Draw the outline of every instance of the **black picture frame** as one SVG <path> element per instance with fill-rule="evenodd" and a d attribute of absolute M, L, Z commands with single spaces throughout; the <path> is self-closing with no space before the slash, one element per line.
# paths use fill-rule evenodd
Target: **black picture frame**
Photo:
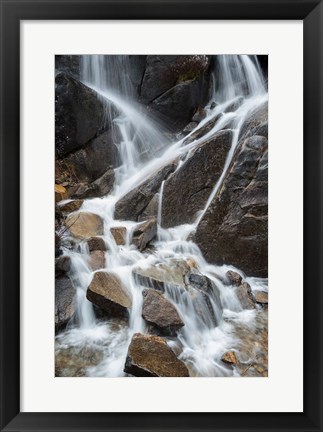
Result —
<path fill-rule="evenodd" d="M 241 431 L 323 431 L 322 414 L 323 410 L 322 385 L 322 311 L 322 203 L 323 73 L 323 2 L 316 0 L 156 0 L 117 0 L 113 1 L 67 0 L 0 0 L 1 10 L 1 183 L 0 203 L 1 241 L 0 253 L 1 277 L 0 305 L 1 311 L 1 389 L 0 400 L 1 414 L 0 425 L 1 431 L 95 431 Z M 20 79 L 20 20 L 157 19 L 204 19 L 303 20 L 304 28 L 304 324 L 304 413 L 41 413 L 20 413 L 20 320 L 19 316 L 20 280 L 19 268 L 20 260 L 20 152 L 19 143 L 20 97 L 19 85 Z"/>

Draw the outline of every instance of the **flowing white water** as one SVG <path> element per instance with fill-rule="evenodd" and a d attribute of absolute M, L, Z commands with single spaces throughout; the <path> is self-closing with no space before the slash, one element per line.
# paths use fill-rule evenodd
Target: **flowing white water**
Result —
<path fill-rule="evenodd" d="M 89 376 L 124 376 L 123 369 L 127 351 L 132 335 L 136 332 L 144 333 L 147 329 L 141 314 L 143 298 L 142 293 L 143 287 L 133 278 L 133 270 L 137 267 L 146 268 L 153 265 L 173 266 L 177 262 L 193 262 L 200 272 L 212 281 L 213 287 L 210 294 L 206 295 L 192 287 L 188 290 L 179 289 L 171 284 L 166 284 L 164 294 L 176 307 L 185 325 L 178 333 L 177 340 L 169 339 L 169 345 L 180 353 L 178 357 L 186 363 L 192 376 L 232 376 L 232 369 L 221 361 L 222 354 L 228 350 L 235 349 L 239 344 L 235 329 L 238 324 L 253 329 L 258 311 L 243 311 L 233 289 L 226 284 L 226 271 L 234 268 L 229 266 L 217 267 L 206 262 L 197 246 L 187 239 L 203 216 L 220 187 L 232 160 L 238 142 L 240 130 L 248 113 L 268 100 L 263 77 L 255 56 L 218 56 L 216 73 L 213 78 L 213 92 L 206 110 L 208 115 L 186 138 L 170 143 L 156 122 L 151 119 L 133 99 L 133 90 L 129 83 L 128 68 L 126 56 L 83 56 L 83 80 L 90 87 L 107 103 L 107 116 L 113 117 L 120 162 L 120 166 L 116 170 L 116 179 L 113 191 L 107 197 L 85 200 L 81 210 L 98 214 L 104 221 L 104 239 L 108 247 L 106 255 L 106 269 L 117 273 L 127 287 L 132 297 L 133 306 L 129 311 L 129 322 L 98 321 L 94 313 L 92 304 L 86 299 L 86 290 L 93 276 L 89 263 L 89 253 L 83 242 L 78 251 L 65 251 L 72 259 L 71 277 L 78 294 L 78 319 L 57 337 L 57 353 L 73 348 L 78 352 L 82 348 L 91 346 L 101 354 L 100 361 L 85 367 L 84 373 Z M 161 216 L 164 181 L 160 187 L 158 209 L 158 234 L 154 244 L 154 253 L 140 252 L 131 243 L 131 233 L 137 224 L 130 221 L 118 221 L 114 219 L 114 209 L 116 202 L 130 190 L 137 186 L 158 169 L 179 156 L 185 155 L 220 130 L 229 127 L 233 132 L 231 147 L 221 176 L 215 185 L 205 206 L 197 216 L 195 223 L 167 229 L 162 228 Z M 128 236 L 126 246 L 117 246 L 109 228 L 120 225 L 127 228 Z M 267 290 L 267 280 L 247 277 L 252 289 Z M 212 129 L 190 143 L 189 138 L 211 121 L 215 122 Z M 212 101 L 217 104 L 212 110 Z"/>

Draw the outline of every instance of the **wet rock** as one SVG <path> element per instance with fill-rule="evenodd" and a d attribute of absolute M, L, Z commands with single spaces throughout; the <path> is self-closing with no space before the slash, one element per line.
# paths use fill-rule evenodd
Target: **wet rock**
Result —
<path fill-rule="evenodd" d="M 87 240 L 88 247 L 90 252 L 97 251 L 106 251 L 106 245 L 104 239 L 101 237 L 92 237 Z"/>
<path fill-rule="evenodd" d="M 73 198 L 90 198 L 101 197 L 107 195 L 112 189 L 114 185 L 115 175 L 113 169 L 110 169 L 103 174 L 103 175 L 93 182 L 88 184 L 81 184 L 73 194 Z"/>
<path fill-rule="evenodd" d="M 201 220 L 192 239 L 200 248 L 207 261 L 218 265 L 229 264 L 239 268 L 248 275 L 262 277 L 268 277 L 268 144 L 267 139 L 261 136 L 253 136 L 238 144 L 235 157 L 219 190 Z"/>
<path fill-rule="evenodd" d="M 136 280 L 142 285 L 146 287 L 151 287 L 164 292 L 166 285 L 170 285 L 178 287 L 180 289 L 185 289 L 185 284 L 184 279 L 185 275 L 190 269 L 185 261 L 174 260 L 172 263 L 166 264 L 153 265 L 147 268 L 142 268 L 138 267 L 133 270 L 133 274 Z"/>
<path fill-rule="evenodd" d="M 188 134 L 193 131 L 198 124 L 197 122 L 193 121 L 191 122 L 185 126 L 183 130 L 181 132 L 182 136 L 186 136 Z"/>
<path fill-rule="evenodd" d="M 105 267 L 105 253 L 104 251 L 96 250 L 97 251 L 92 251 L 90 254 L 89 261 L 90 267 L 91 267 L 93 271 L 101 269 Z"/>
<path fill-rule="evenodd" d="M 61 238 L 59 234 L 55 232 L 55 257 L 58 257 L 61 253 Z"/>
<path fill-rule="evenodd" d="M 217 181 L 222 174 L 227 155 L 231 146 L 232 136 L 232 131 L 222 131 L 205 143 L 198 145 L 191 153 L 181 167 L 168 178 L 165 182 L 163 190 L 162 209 L 162 226 L 166 228 L 192 222 L 196 219 L 197 212 L 203 209 Z"/>
<path fill-rule="evenodd" d="M 85 200 L 72 200 L 67 203 L 60 205 L 60 210 L 64 213 L 70 213 L 79 210 L 82 205 L 84 201 Z"/>
<path fill-rule="evenodd" d="M 124 371 L 135 376 L 144 377 L 188 377 L 189 373 L 187 368 L 183 362 L 179 360 L 163 338 L 157 336 L 145 335 L 136 332 L 133 337 L 128 350 Z"/>
<path fill-rule="evenodd" d="M 121 226 L 119 227 L 112 227 L 111 226 L 110 231 L 117 245 L 124 245 L 126 244 L 127 234 L 127 228 L 125 227 L 121 227 Z"/>
<path fill-rule="evenodd" d="M 269 104 L 265 103 L 250 112 L 241 128 L 239 135 L 239 140 L 244 140 L 245 138 L 257 135 L 262 136 L 268 139 L 268 105 Z"/>
<path fill-rule="evenodd" d="M 240 274 L 236 272 L 232 271 L 228 271 L 227 273 L 226 271 L 226 276 L 229 281 L 230 284 L 232 285 L 239 286 L 242 282 L 242 278 Z"/>
<path fill-rule="evenodd" d="M 255 304 L 250 285 L 247 283 L 242 283 L 238 288 L 237 286 L 236 293 L 238 298 L 243 309 L 255 309 Z"/>
<path fill-rule="evenodd" d="M 188 123 L 197 107 L 206 103 L 208 90 L 208 80 L 203 76 L 196 80 L 190 80 L 178 83 L 153 101 L 151 104 L 152 109 L 160 115 L 174 131 L 180 131 Z"/>
<path fill-rule="evenodd" d="M 105 125 L 105 102 L 98 98 L 95 92 L 83 84 L 68 75 L 63 73 L 58 73 L 55 78 L 56 87 L 55 88 L 55 140 L 56 154 L 61 157 L 78 148 L 83 146 L 96 136 L 103 132 Z"/>
<path fill-rule="evenodd" d="M 88 238 L 99 235 L 103 235 L 103 221 L 101 217 L 95 214 L 88 212 L 80 212 L 78 213 L 74 213 L 66 218 L 65 225 L 69 230 L 72 236 L 77 238 L 82 239 Z"/>
<path fill-rule="evenodd" d="M 65 187 L 61 185 L 55 184 L 55 203 L 56 203 L 63 200 L 68 198 L 68 194 L 67 191 Z"/>
<path fill-rule="evenodd" d="M 184 324 L 179 315 L 177 311 L 175 306 L 160 293 L 155 290 L 151 289 L 145 289 L 143 292 L 144 299 L 143 303 L 142 314 L 143 318 L 149 323 L 156 325 L 165 335 L 175 335 L 177 330 L 184 326 Z"/>
<path fill-rule="evenodd" d="M 80 79 L 80 70 L 81 56 L 79 55 L 55 55 L 55 73 L 63 72 L 66 73 L 76 79 Z"/>
<path fill-rule="evenodd" d="M 205 119 L 207 114 L 205 110 L 206 109 L 199 108 L 195 113 L 193 117 L 192 118 L 192 122 L 200 123 L 201 121 Z"/>
<path fill-rule="evenodd" d="M 77 305 L 76 298 L 76 291 L 68 277 L 61 277 L 55 279 L 55 330 L 59 331 L 64 328 L 69 321 L 74 317 L 76 310 Z"/>
<path fill-rule="evenodd" d="M 268 305 L 268 293 L 263 291 L 255 290 L 254 292 L 253 290 L 253 295 L 256 302 L 262 305 Z"/>
<path fill-rule="evenodd" d="M 156 173 L 152 174 L 148 179 L 132 190 L 123 197 L 116 203 L 114 217 L 116 219 L 138 221 L 140 216 L 144 211 L 156 193 L 158 193 L 160 189 L 162 181 L 171 173 L 176 169 L 177 161 L 173 161 L 159 169 Z"/>
<path fill-rule="evenodd" d="M 59 256 L 59 257 L 55 259 L 55 277 L 58 277 L 64 275 L 69 272 L 71 265 L 71 259 L 69 256 L 65 255 L 66 256 Z"/>
<path fill-rule="evenodd" d="M 151 218 L 151 219 L 137 226 L 134 231 L 132 240 L 133 244 L 135 244 L 140 251 L 143 251 L 151 240 L 156 236 L 157 232 L 157 222 L 156 218 Z"/>
<path fill-rule="evenodd" d="M 89 142 L 83 147 L 67 155 L 60 161 L 60 165 L 64 164 L 65 170 L 72 171 L 79 184 L 81 182 L 88 184 L 96 180 L 108 171 L 118 166 L 118 152 L 117 147 L 115 144 L 120 138 L 114 129 L 111 129 L 103 133 Z"/>
<path fill-rule="evenodd" d="M 158 214 L 159 198 L 159 193 L 156 193 L 151 200 L 147 206 L 138 218 L 138 221 L 145 221 L 148 219 L 153 218 L 155 217 L 156 219 Z"/>
<path fill-rule="evenodd" d="M 235 365 L 238 363 L 238 360 L 235 352 L 233 351 L 229 351 L 225 353 L 224 354 L 221 359 L 223 362 L 228 364 Z"/>
<path fill-rule="evenodd" d="M 117 275 L 111 272 L 99 271 L 95 273 L 91 283 L 88 288 L 87 293 L 87 299 L 100 308 L 104 310 L 112 316 L 123 316 L 127 315 L 127 309 L 132 307 L 132 302 L 131 297 L 127 289 Z"/>

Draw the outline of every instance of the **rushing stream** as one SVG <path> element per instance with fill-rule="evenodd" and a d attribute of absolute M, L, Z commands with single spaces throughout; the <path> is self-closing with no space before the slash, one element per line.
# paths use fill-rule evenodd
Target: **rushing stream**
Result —
<path fill-rule="evenodd" d="M 241 128 L 249 112 L 267 101 L 268 97 L 266 86 L 256 56 L 218 56 L 216 77 L 206 111 L 207 115 L 190 134 L 176 140 L 170 138 L 161 125 L 150 117 L 134 99 L 133 90 L 126 75 L 121 72 L 127 70 L 126 56 L 83 56 L 82 81 L 97 92 L 100 98 L 112 103 L 119 113 L 113 120 L 120 164 L 115 171 L 115 183 L 113 191 L 103 198 L 86 199 L 80 210 L 98 214 L 104 221 L 104 240 L 107 246 L 105 269 L 117 273 L 131 294 L 132 304 L 127 321 L 120 319 L 101 320 L 96 315 L 92 304 L 86 298 L 86 292 L 94 274 L 89 263 L 89 252 L 86 242 L 82 241 L 76 251 L 63 246 L 63 253 L 71 257 L 72 267 L 69 274 L 77 291 L 78 310 L 76 319 L 62 332 L 56 336 L 56 356 L 65 376 L 117 377 L 126 375 L 123 370 L 129 344 L 134 333 L 147 333 L 147 325 L 142 316 L 143 291 L 145 287 L 133 276 L 133 270 L 139 267 L 143 269 L 153 265 L 171 266 L 175 263 L 189 261 L 215 284 L 206 304 L 199 294 L 177 289 L 171 284 L 166 284 L 164 296 L 174 304 L 184 324 L 175 337 L 168 337 L 168 344 L 189 369 L 191 376 L 222 376 L 243 375 L 243 367 L 235 370 L 220 360 L 222 353 L 231 350 L 240 350 L 245 353 L 241 362 L 247 364 L 257 356 L 266 345 L 264 333 L 267 327 L 267 312 L 258 308 L 251 310 L 243 310 L 233 288 L 226 283 L 226 272 L 231 269 L 241 274 L 250 285 L 252 290 L 268 291 L 266 279 L 246 277 L 240 270 L 230 266 L 215 266 L 206 262 L 198 247 L 190 238 L 222 184 L 235 152 Z M 177 169 L 190 152 L 222 129 L 232 129 L 232 141 L 222 174 L 216 183 L 204 208 L 199 211 L 193 223 L 169 228 L 163 228 L 162 211 L 164 181 L 161 186 L 158 197 L 157 236 L 151 243 L 151 249 L 140 252 L 131 242 L 131 235 L 139 222 L 114 220 L 114 209 L 117 201 L 163 166 L 177 158 L 181 159 Z M 127 227 L 127 240 L 125 246 L 117 246 L 109 228 L 118 226 Z M 196 133 L 211 121 L 215 121 L 213 127 L 201 136 Z M 110 105 L 107 104 L 107 116 L 112 116 Z M 64 240 L 69 241 L 69 231 L 64 234 Z M 202 313 L 197 314 L 197 306 Z"/>

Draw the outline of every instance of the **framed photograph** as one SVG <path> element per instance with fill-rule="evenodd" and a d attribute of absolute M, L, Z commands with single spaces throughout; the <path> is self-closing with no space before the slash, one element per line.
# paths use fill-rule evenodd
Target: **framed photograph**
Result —
<path fill-rule="evenodd" d="M 322 171 L 322 1 L 184 1 L 162 2 L 18 1 L 1 1 L 1 303 L 1 430 L 148 430 L 279 430 L 322 431 L 322 249 L 321 245 Z"/>

